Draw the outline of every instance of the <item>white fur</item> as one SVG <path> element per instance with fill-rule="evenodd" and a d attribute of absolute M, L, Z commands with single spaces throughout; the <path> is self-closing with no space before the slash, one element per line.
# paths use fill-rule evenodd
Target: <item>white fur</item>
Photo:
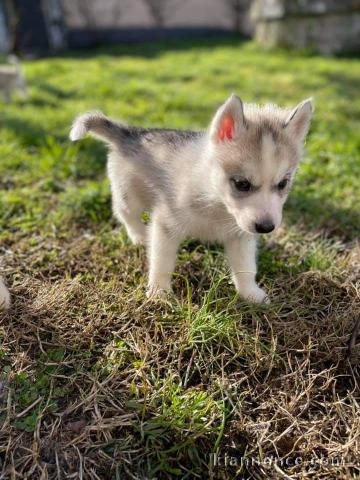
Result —
<path fill-rule="evenodd" d="M 164 132 L 156 131 L 138 134 L 96 113 L 81 115 L 74 123 L 69 137 L 73 140 L 81 138 L 88 132 L 103 139 L 110 144 L 111 150 L 108 157 L 108 173 L 111 184 L 114 213 L 125 226 L 131 239 L 136 243 L 148 243 L 149 273 L 148 296 L 160 295 L 171 289 L 171 276 L 175 266 L 177 248 L 186 237 L 194 237 L 204 240 L 223 243 L 229 261 L 236 290 L 244 298 L 254 302 L 267 301 L 267 295 L 256 283 L 256 229 L 266 221 L 276 228 L 281 223 L 282 210 L 301 155 L 303 140 L 309 125 L 311 114 L 311 103 L 307 100 L 291 111 L 272 105 L 263 107 L 243 104 L 239 98 L 233 95 L 217 111 L 207 132 L 187 138 L 176 132 L 171 138 Z M 250 180 L 254 187 L 252 193 L 244 195 L 234 188 L 233 179 L 240 175 Z M 232 138 L 221 138 L 219 132 L 224 121 L 230 117 L 235 121 Z M 148 228 L 141 220 L 142 211 L 151 211 L 151 222 Z M 278 185 L 285 177 L 289 180 L 287 190 L 280 193 Z"/>
<path fill-rule="evenodd" d="M 85 121 L 86 123 L 87 114 L 81 116 L 76 119 L 70 133 L 70 139 L 73 141 L 79 140 L 85 136 L 87 132 L 86 125 Z"/>
<path fill-rule="evenodd" d="M 8 291 L 4 284 L 4 283 L 1 277 L 0 278 L 0 309 L 5 309 L 9 308 L 10 304 L 10 296 Z"/>

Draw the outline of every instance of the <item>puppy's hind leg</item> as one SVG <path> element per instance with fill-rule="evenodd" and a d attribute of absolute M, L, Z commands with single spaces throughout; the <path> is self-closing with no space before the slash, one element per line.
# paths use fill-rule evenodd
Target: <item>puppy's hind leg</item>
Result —
<path fill-rule="evenodd" d="M 141 219 L 143 213 L 148 207 L 144 184 L 125 160 L 115 152 L 110 152 L 108 159 L 108 174 L 111 185 L 112 197 L 112 204 L 114 215 L 125 227 L 129 237 L 134 244 L 145 244 L 147 236 L 147 228 Z"/>
<path fill-rule="evenodd" d="M 137 199 L 135 195 L 132 195 L 128 192 L 122 194 L 118 191 L 115 195 L 113 191 L 113 210 L 116 217 L 125 227 L 128 235 L 134 244 L 143 245 L 146 243 L 146 225 L 141 221 L 141 216 L 145 209 L 143 204 Z"/>

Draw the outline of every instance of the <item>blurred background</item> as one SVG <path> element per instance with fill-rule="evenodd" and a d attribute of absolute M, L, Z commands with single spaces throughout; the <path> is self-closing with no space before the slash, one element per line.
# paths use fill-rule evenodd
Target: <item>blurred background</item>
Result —
<path fill-rule="evenodd" d="M 360 0 L 171 0 L 1 0 L 0 5 L 0 52 L 6 53 L 11 52 L 24 55 L 42 55 L 63 50 L 82 47 L 91 47 L 104 44 L 214 35 L 235 32 L 245 37 L 254 37 L 262 44 L 269 47 L 274 46 L 308 48 L 324 54 L 337 54 L 357 50 L 360 46 Z"/>

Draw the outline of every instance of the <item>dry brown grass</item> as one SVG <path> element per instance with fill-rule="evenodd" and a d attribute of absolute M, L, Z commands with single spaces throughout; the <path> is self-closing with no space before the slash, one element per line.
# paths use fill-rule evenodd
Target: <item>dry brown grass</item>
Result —
<path fill-rule="evenodd" d="M 73 231 L 65 238 L 41 238 L 29 248 L 28 242 L 20 239 L 12 244 L 7 273 L 14 278 L 12 290 L 14 301 L 12 309 L 1 317 L 2 361 L 11 367 L 2 379 L 0 451 L 3 478 L 57 478 L 111 479 L 124 478 L 172 478 L 176 473 L 185 478 L 230 478 L 238 471 L 240 478 L 275 478 L 350 479 L 358 474 L 360 426 L 358 403 L 359 352 L 355 342 L 350 357 L 346 354 L 351 331 L 360 312 L 354 275 L 354 250 L 341 254 L 348 268 L 335 278 L 323 272 L 310 271 L 289 275 L 285 273 L 274 279 L 272 297 L 279 299 L 269 308 L 253 308 L 230 298 L 221 256 L 216 250 L 194 252 L 182 259 L 175 282 L 177 294 L 183 300 L 155 305 L 144 300 L 144 252 L 121 241 L 117 250 L 87 232 Z M 260 461 L 272 456 L 282 459 L 301 457 L 305 464 L 292 466 L 255 464 L 242 469 L 232 466 L 210 467 L 210 455 L 217 446 L 221 456 L 254 458 Z M 341 457 L 346 465 L 335 466 L 316 463 L 316 459 L 328 460 Z M 204 293 L 210 289 L 216 297 L 203 305 Z M 204 404 L 200 400 L 201 420 L 195 401 L 205 391 Z M 111 263 L 108 258 L 109 246 L 119 263 Z M 110 230 L 105 235 L 116 243 L 117 233 Z M 18 423 L 28 417 L 31 426 Z M 181 414 L 185 403 L 190 411 Z M 184 279 L 189 278 L 189 290 Z M 36 389 L 30 396 L 31 385 Z"/>

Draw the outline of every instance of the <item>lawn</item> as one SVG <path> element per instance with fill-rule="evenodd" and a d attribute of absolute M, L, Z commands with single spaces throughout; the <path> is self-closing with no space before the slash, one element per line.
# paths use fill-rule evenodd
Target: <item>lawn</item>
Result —
<path fill-rule="evenodd" d="M 359 312 L 358 289 L 360 254 L 356 241 L 359 233 L 360 61 L 355 58 L 324 58 L 307 53 L 265 52 L 252 43 L 228 38 L 221 40 L 139 45 L 108 48 L 25 62 L 24 68 L 29 87 L 29 97 L 0 105 L 0 252 L 3 272 L 14 298 L 11 310 L 0 317 L 0 477 L 41 479 L 224 478 L 351 479 L 360 474 L 359 353 L 355 346 L 349 353 L 348 344 Z M 69 126 L 77 113 L 96 108 L 133 125 L 204 129 L 217 106 L 234 90 L 247 102 L 273 102 L 289 106 L 313 95 L 316 109 L 305 156 L 287 205 L 282 229 L 262 241 L 259 256 L 259 281 L 271 294 L 271 306 L 251 306 L 236 297 L 221 247 L 188 240 L 180 249 L 174 281 L 174 296 L 166 303 L 152 303 L 145 299 L 146 263 L 144 248 L 131 245 L 122 227 L 112 218 L 109 186 L 105 172 L 105 147 L 91 138 L 72 145 L 68 139 Z M 211 454 L 219 453 L 218 465 Z"/>

